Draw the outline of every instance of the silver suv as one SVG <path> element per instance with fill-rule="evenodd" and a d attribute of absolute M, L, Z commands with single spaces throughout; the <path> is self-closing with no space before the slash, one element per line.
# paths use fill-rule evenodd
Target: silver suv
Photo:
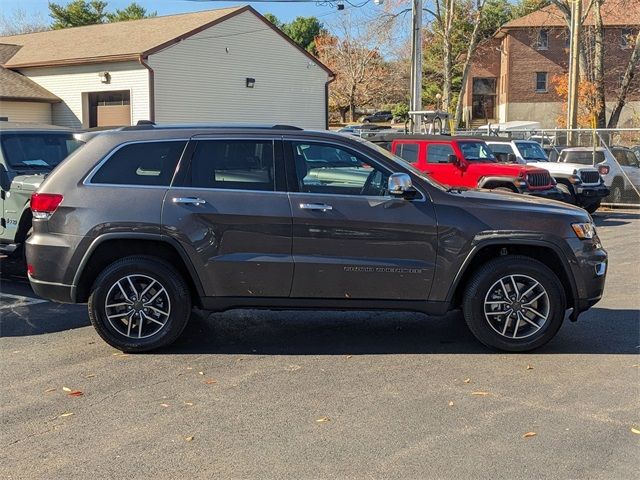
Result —
<path fill-rule="evenodd" d="M 569 308 L 573 321 L 602 297 L 608 259 L 589 216 L 582 208 L 513 194 L 444 188 L 394 155 L 359 138 L 282 126 L 260 127 L 164 128 L 146 125 L 99 135 L 75 152 L 48 177 L 31 199 L 34 232 L 27 242 L 28 275 L 33 288 L 40 296 L 63 302 L 88 303 L 90 320 L 104 340 L 123 351 L 144 351 L 168 345 L 182 333 L 194 306 L 212 311 L 238 307 L 255 308 L 404 309 L 439 315 L 461 307 L 470 330 L 486 345 L 519 352 L 541 346 L 556 334 Z"/>

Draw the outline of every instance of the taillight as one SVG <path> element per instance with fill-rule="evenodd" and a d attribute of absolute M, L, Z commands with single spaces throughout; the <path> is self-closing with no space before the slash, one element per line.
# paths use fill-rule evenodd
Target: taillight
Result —
<path fill-rule="evenodd" d="M 48 219 L 55 211 L 63 200 L 63 196 L 59 194 L 35 193 L 31 197 L 30 205 L 34 219 Z"/>
<path fill-rule="evenodd" d="M 601 175 L 607 175 L 610 171 L 610 167 L 607 165 L 598 165 L 598 171 L 600 174 Z"/>

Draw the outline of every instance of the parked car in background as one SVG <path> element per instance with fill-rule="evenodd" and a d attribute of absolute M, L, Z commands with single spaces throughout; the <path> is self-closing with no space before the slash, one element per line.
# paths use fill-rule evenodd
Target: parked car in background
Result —
<path fill-rule="evenodd" d="M 470 137 L 460 137 L 428 135 L 379 134 L 369 140 L 389 150 L 439 182 L 451 187 L 482 188 L 514 192 L 560 200 L 564 199 L 563 194 L 556 188 L 555 183 L 548 171 L 540 168 L 524 165 L 499 163 L 491 150 L 483 140 Z"/>
<path fill-rule="evenodd" d="M 23 255 L 22 247 L 32 225 L 32 213 L 30 207 L 30 197 L 44 179 L 61 161 L 83 143 L 73 138 L 73 131 L 65 128 L 48 125 L 6 122 L 0 122 L 0 253 L 6 255 Z"/>
<path fill-rule="evenodd" d="M 516 195 L 446 189 L 391 153 L 356 137 L 280 126 L 212 128 L 133 128 L 97 136 L 60 165 L 32 197 L 34 234 L 27 240 L 28 276 L 33 289 L 40 296 L 57 301 L 88 304 L 90 320 L 104 341 L 124 351 L 146 351 L 171 344 L 181 334 L 195 305 L 208 310 L 247 308 L 405 309 L 440 315 L 460 306 L 470 330 L 484 344 L 504 350 L 525 351 L 544 345 L 557 333 L 569 308 L 572 321 L 601 299 L 608 260 L 588 213 L 574 206 Z M 476 151 L 475 144 L 463 147 Z"/>
<path fill-rule="evenodd" d="M 381 132 L 386 131 L 391 131 L 395 132 L 397 131 L 388 127 L 372 124 L 355 124 L 346 126 L 337 131 L 338 133 L 349 134 L 361 137 L 362 138 L 367 138 L 375 135 Z"/>
<path fill-rule="evenodd" d="M 640 145 L 636 145 L 632 147 L 631 146 L 631 150 L 634 152 L 639 162 L 640 160 Z"/>
<path fill-rule="evenodd" d="M 596 167 L 569 163 L 549 162 L 545 152 L 538 142 L 527 140 L 512 140 L 507 138 L 491 137 L 486 137 L 485 141 L 498 158 L 507 161 L 534 166 L 548 170 L 556 182 L 559 190 L 565 194 L 566 201 L 581 206 L 590 213 L 595 212 L 600 206 L 602 198 L 607 197 L 610 192 Z"/>
<path fill-rule="evenodd" d="M 393 118 L 393 114 L 389 111 L 378 111 L 373 114 L 360 117 L 360 122 L 367 123 L 386 122 L 390 122 Z"/>
<path fill-rule="evenodd" d="M 595 150 L 591 147 L 573 147 L 562 150 L 558 162 L 597 166 L 602 173 L 605 183 L 609 188 L 611 192 L 607 200 L 612 203 L 639 202 L 640 198 L 638 194 L 640 190 L 640 168 L 634 154 L 627 155 L 628 149 L 624 149 L 624 154 L 620 154 L 621 147 L 612 147 L 611 151 L 599 146 Z M 619 162 L 614 155 L 613 151 L 618 151 Z"/>
<path fill-rule="evenodd" d="M 546 154 L 550 162 L 557 162 L 560 155 L 563 149 L 568 148 L 568 145 L 543 145 L 542 147 Z"/>

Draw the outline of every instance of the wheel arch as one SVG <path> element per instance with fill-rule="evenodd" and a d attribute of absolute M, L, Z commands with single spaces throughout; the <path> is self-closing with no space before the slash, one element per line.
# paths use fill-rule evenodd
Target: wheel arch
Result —
<path fill-rule="evenodd" d="M 537 240 L 521 240 L 496 239 L 486 241 L 476 245 L 466 258 L 459 270 L 448 292 L 447 300 L 452 306 L 456 307 L 461 305 L 463 291 L 475 272 L 488 260 L 503 255 L 522 255 L 539 261 L 552 270 L 558 277 L 564 289 L 568 308 L 574 307 L 577 296 L 577 287 L 569 264 L 563 252 L 555 245 L 549 242 Z"/>
<path fill-rule="evenodd" d="M 74 278 L 72 297 L 78 303 L 83 303 L 88 300 L 93 283 L 102 270 L 114 261 L 125 256 L 138 255 L 154 256 L 169 262 L 184 278 L 189 288 L 194 306 L 201 304 L 200 298 L 204 296 L 204 291 L 196 270 L 186 253 L 177 241 L 166 236 L 153 234 L 124 234 L 115 233 L 101 235 L 93 241 L 81 259 Z"/>
<path fill-rule="evenodd" d="M 510 177 L 490 176 L 482 177 L 478 182 L 478 187 L 481 188 L 491 189 L 493 188 L 504 187 L 508 188 L 517 194 L 518 191 L 514 184 L 515 179 Z"/>

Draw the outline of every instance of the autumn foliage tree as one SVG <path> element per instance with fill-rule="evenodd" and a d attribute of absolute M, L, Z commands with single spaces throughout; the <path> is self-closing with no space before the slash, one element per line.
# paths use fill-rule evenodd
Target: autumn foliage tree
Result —
<path fill-rule="evenodd" d="M 579 104 L 578 115 L 578 127 L 583 128 L 592 128 L 597 118 L 598 112 L 598 100 L 597 87 L 595 83 L 583 78 L 579 83 L 578 92 L 578 100 Z M 567 122 L 567 110 L 568 108 L 566 100 L 568 96 L 568 74 L 554 75 L 551 79 L 551 83 L 558 96 L 564 99 L 562 106 L 562 113 L 557 119 L 557 125 L 561 128 L 566 128 Z"/>

